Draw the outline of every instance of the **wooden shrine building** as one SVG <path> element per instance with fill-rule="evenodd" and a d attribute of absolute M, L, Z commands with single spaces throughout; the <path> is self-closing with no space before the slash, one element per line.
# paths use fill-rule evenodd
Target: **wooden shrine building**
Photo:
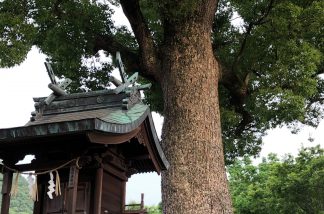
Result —
<path fill-rule="evenodd" d="M 47 98 L 34 98 L 36 111 L 32 113 L 31 119 L 25 126 L 5 129 L 0 129 L 0 158 L 3 162 L 0 166 L 0 171 L 3 175 L 1 214 L 9 214 L 10 194 L 13 181 L 13 172 L 19 172 L 34 171 L 37 176 L 37 190 L 38 200 L 34 204 L 34 214 L 54 214 L 65 213 L 99 214 L 103 213 L 116 214 L 126 213 L 125 208 L 125 188 L 128 178 L 134 174 L 154 171 L 159 173 L 168 168 L 168 163 L 161 148 L 153 123 L 151 114 L 148 106 L 142 103 L 139 91 L 141 86 L 131 86 L 134 80 L 125 78 L 123 82 L 113 81 L 118 88 L 92 92 L 68 94 L 64 91 L 66 82 L 58 84 L 53 80 L 49 86 L 54 92 Z M 59 173 L 59 185 L 61 194 L 55 196 L 54 189 L 49 187 L 49 180 L 53 179 L 50 174 L 54 174 Z M 35 159 L 30 164 L 16 165 L 18 161 L 24 158 L 28 154 L 34 155 Z"/>

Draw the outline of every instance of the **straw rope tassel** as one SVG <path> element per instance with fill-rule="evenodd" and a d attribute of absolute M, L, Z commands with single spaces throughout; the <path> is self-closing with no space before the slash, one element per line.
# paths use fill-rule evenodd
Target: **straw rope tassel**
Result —
<path fill-rule="evenodd" d="M 32 200 L 35 201 L 36 201 L 36 197 L 35 186 L 35 182 L 33 177 L 31 173 L 27 178 L 29 190 L 29 194 Z"/>
<path fill-rule="evenodd" d="M 35 176 L 35 182 L 33 179 L 33 182 L 31 186 L 31 197 L 33 201 L 38 201 L 38 193 L 37 180 L 37 176 Z"/>
<path fill-rule="evenodd" d="M 19 172 L 16 172 L 16 174 L 13 185 L 11 189 L 10 195 L 14 197 L 17 196 L 18 190 L 18 182 L 20 174 Z"/>
<path fill-rule="evenodd" d="M 56 196 L 62 195 L 61 194 L 60 179 L 60 177 L 58 171 L 59 170 L 55 170 L 56 175 L 56 179 L 55 184 L 56 182 L 55 192 Z"/>

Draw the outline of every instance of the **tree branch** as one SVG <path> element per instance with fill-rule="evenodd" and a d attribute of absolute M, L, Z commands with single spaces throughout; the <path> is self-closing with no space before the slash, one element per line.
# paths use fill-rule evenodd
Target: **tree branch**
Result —
<path fill-rule="evenodd" d="M 139 0 L 119 0 L 124 12 L 130 23 L 140 48 L 140 55 L 139 59 L 141 71 L 144 76 L 149 76 L 155 80 L 159 82 L 161 78 L 160 77 L 160 61 L 159 61 L 156 48 L 155 48 L 153 39 L 146 22 L 140 9 Z"/>
<path fill-rule="evenodd" d="M 119 51 L 122 53 L 127 52 L 131 52 L 131 50 L 129 48 L 115 40 L 113 36 L 111 35 L 97 35 L 95 39 L 95 44 L 94 42 L 93 51 L 95 55 L 99 50 L 104 50 L 112 54 L 117 53 L 115 52 Z"/>
<path fill-rule="evenodd" d="M 245 100 L 248 95 L 248 85 L 250 74 L 246 75 L 243 80 L 231 70 L 229 70 L 220 66 L 221 73 L 222 75 L 220 80 L 220 84 L 222 84 L 228 91 L 230 95 L 230 99 L 229 101 L 231 106 L 233 106 L 236 113 L 240 114 L 242 118 L 240 122 L 236 128 L 234 133 L 236 136 L 240 136 L 244 130 L 246 130 L 248 125 L 253 121 L 253 118 L 251 114 L 246 110 L 244 106 L 245 104 Z"/>
<path fill-rule="evenodd" d="M 252 123 L 253 119 L 252 115 L 246 110 L 244 106 L 246 98 L 248 94 L 248 87 L 250 74 L 250 71 L 245 74 L 244 79 L 236 74 L 235 70 L 236 71 L 241 60 L 243 56 L 246 46 L 248 37 L 250 36 L 252 31 L 255 26 L 264 24 L 266 18 L 269 15 L 275 1 L 276 0 L 271 0 L 262 15 L 256 20 L 249 23 L 246 29 L 241 45 L 237 54 L 232 64 L 231 69 L 221 68 L 221 74 L 220 83 L 229 91 L 231 98 L 230 103 L 234 108 L 236 113 L 240 114 L 243 118 L 236 128 L 235 133 L 236 136 L 240 136 L 244 130 L 246 130 L 248 125 Z"/>
<path fill-rule="evenodd" d="M 99 50 L 103 50 L 114 55 L 118 50 L 121 54 L 121 58 L 122 57 L 128 71 L 135 71 L 139 72 L 141 76 L 151 81 L 155 81 L 156 79 L 152 74 L 147 72 L 143 72 L 143 70 L 140 65 L 140 57 L 137 50 L 127 47 L 114 39 L 114 37 L 110 35 L 98 35 L 95 40 L 95 43 L 93 49 L 94 54 L 96 54 Z"/>
<path fill-rule="evenodd" d="M 268 15 L 273 7 L 275 0 L 270 0 L 270 1 L 265 11 L 262 15 L 263 16 L 259 17 L 256 21 L 251 21 L 248 25 L 244 34 L 244 37 L 241 46 L 237 55 L 232 65 L 232 70 L 234 71 L 241 59 L 243 55 L 244 49 L 245 49 L 247 40 L 250 35 L 252 30 L 255 26 L 263 24 L 266 22 L 265 20 Z"/>

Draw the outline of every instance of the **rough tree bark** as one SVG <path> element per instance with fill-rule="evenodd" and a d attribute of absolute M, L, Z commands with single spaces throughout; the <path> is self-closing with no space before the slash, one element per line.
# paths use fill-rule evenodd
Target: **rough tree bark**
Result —
<path fill-rule="evenodd" d="M 224 213 L 232 213 L 231 201 L 226 178 L 221 131 L 218 97 L 219 66 L 213 54 L 211 38 L 211 29 L 214 16 L 216 10 L 217 0 L 202 0 L 197 3 L 189 0 L 179 1 L 165 1 L 163 7 L 164 40 L 163 47 L 159 47 L 159 58 L 153 50 L 154 44 L 149 44 L 150 35 L 146 33 L 141 14 L 138 9 L 138 0 L 120 0 L 124 11 L 131 24 L 140 48 L 141 56 L 150 56 L 142 65 L 147 72 L 151 72 L 161 84 L 164 98 L 164 123 L 162 133 L 162 145 L 170 165 L 170 169 L 162 174 L 162 190 L 163 212 L 167 214 L 186 214 L 197 213 L 201 214 Z M 177 13 L 178 8 L 187 2 L 194 2 L 192 7 L 182 13 Z M 155 74 L 151 69 L 147 68 L 156 68 Z"/>
<path fill-rule="evenodd" d="M 188 21 L 182 25 L 171 25 L 173 33 L 168 35 L 163 61 L 163 67 L 164 77 L 162 85 L 165 103 L 164 107 L 165 117 L 162 135 L 163 147 L 171 166 L 169 170 L 162 174 L 162 189 L 164 213 L 232 213 L 231 203 L 225 171 L 223 149 L 221 138 L 219 106 L 218 101 L 218 86 L 219 72 L 217 62 L 212 51 L 209 23 L 204 23 L 199 20 Z"/>

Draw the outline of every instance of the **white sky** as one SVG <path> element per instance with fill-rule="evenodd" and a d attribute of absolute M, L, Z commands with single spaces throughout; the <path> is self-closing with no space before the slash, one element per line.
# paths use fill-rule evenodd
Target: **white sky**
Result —
<path fill-rule="evenodd" d="M 28 55 L 24 63 L 11 69 L 0 69 L 0 96 L 1 100 L 0 111 L 0 128 L 14 127 L 23 125 L 29 120 L 31 111 L 34 111 L 34 103 L 32 99 L 34 97 L 48 96 L 51 92 L 47 86 L 50 82 L 44 64 L 45 56 L 39 53 L 37 49 L 33 48 Z M 297 135 L 292 135 L 289 130 L 285 128 L 277 129 L 269 131 L 269 135 L 264 138 L 264 144 L 261 153 L 261 158 L 272 152 L 282 156 L 287 153 L 297 154 L 302 145 L 307 146 L 314 146 L 320 144 L 324 148 L 324 123 L 321 123 L 317 129 L 305 128 Z M 140 194 L 145 193 L 145 204 L 150 205 L 157 204 L 161 201 L 160 184 L 160 178 L 155 172 L 131 176 L 127 186 L 127 197 L 126 202 L 133 201 L 140 201 Z M 156 113 L 154 115 L 156 130 L 160 135 L 162 124 L 162 120 Z M 124 23 L 128 20 L 123 16 L 119 16 L 115 19 L 117 23 Z M 308 141 L 309 136 L 315 139 L 312 143 Z"/>

